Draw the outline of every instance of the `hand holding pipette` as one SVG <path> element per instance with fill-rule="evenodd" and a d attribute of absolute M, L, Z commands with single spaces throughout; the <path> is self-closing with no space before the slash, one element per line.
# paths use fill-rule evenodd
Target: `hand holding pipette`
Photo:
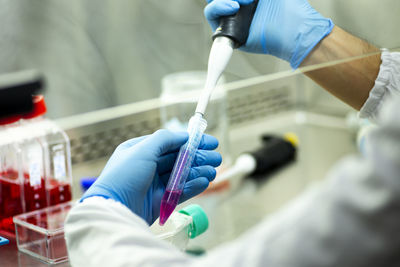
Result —
<path fill-rule="evenodd" d="M 206 83 L 199 100 L 196 108 L 195 115 L 190 119 L 188 129 L 189 135 L 189 139 L 185 145 L 181 147 L 165 192 L 161 202 L 160 215 L 160 225 L 164 224 L 177 205 L 190 169 L 197 149 L 202 136 L 207 126 L 206 120 L 203 117 L 211 95 L 221 75 L 225 69 L 233 53 L 233 49 L 241 46 L 246 43 L 252 19 L 257 6 L 258 0 L 256 0 L 248 5 L 242 6 L 237 14 L 221 18 L 220 25 L 215 32 L 213 36 L 214 40 L 209 57 L 208 68 Z"/>

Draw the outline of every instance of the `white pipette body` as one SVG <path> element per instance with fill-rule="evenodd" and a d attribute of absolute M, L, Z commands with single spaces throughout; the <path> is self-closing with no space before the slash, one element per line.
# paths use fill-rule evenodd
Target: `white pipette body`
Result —
<path fill-rule="evenodd" d="M 216 38 L 213 43 L 210 53 L 208 62 L 207 79 L 196 108 L 196 113 L 204 114 L 213 91 L 216 86 L 219 79 L 226 67 L 232 55 L 234 47 L 234 42 L 230 38 L 221 36 Z"/>

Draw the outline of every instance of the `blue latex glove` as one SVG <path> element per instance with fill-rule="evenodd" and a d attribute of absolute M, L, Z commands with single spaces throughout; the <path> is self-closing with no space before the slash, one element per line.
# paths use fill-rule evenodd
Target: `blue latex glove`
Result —
<path fill-rule="evenodd" d="M 333 22 L 329 19 L 323 17 L 313 8 L 309 4 L 307 0 L 259 0 L 259 2 L 250 29 L 249 36 L 247 42 L 241 49 L 248 52 L 270 54 L 290 62 L 292 68 L 296 69 L 318 43 L 331 32 L 334 26 Z M 254 1 L 252 0 L 207 0 L 209 4 L 206 7 L 204 11 L 206 17 L 214 32 L 218 26 L 220 17 L 235 14 L 239 9 L 241 5 L 245 5 Z"/>
<path fill-rule="evenodd" d="M 129 140 L 119 145 L 109 160 L 101 174 L 94 184 L 86 192 L 82 198 L 83 199 L 94 196 L 100 196 L 113 199 L 120 202 L 125 205 L 135 213 L 151 224 L 159 217 L 161 199 L 162 197 L 180 147 L 188 140 L 188 134 L 185 132 L 174 133 L 166 130 L 160 130 L 149 136 L 145 136 Z M 180 199 L 180 203 L 204 191 L 208 186 L 210 181 L 215 178 L 216 172 L 214 168 L 220 165 L 222 161 L 221 155 L 217 152 L 212 150 L 218 147 L 218 143 L 217 139 L 209 135 L 204 135 L 196 154 L 193 166 L 191 170 Z"/>

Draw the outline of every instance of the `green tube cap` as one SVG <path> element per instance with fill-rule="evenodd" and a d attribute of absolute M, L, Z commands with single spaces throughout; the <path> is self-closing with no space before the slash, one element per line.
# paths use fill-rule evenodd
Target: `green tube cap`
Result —
<path fill-rule="evenodd" d="M 191 239 L 195 238 L 203 233 L 207 230 L 209 225 L 209 221 L 207 216 L 204 210 L 200 206 L 196 204 L 192 204 L 184 208 L 179 211 L 181 213 L 192 217 L 193 221 L 189 229 L 189 235 Z"/>

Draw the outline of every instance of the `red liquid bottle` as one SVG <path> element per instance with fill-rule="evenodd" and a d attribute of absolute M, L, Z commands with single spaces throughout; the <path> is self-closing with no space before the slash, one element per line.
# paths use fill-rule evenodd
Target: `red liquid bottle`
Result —
<path fill-rule="evenodd" d="M 0 233 L 9 236 L 15 236 L 15 229 L 12 217 L 23 212 L 24 210 L 22 204 L 21 197 L 23 193 L 23 181 L 20 172 L 20 150 L 18 146 L 15 142 L 15 135 L 14 137 L 15 130 L 19 125 L 20 116 L 16 116 L 0 119 Z"/>
<path fill-rule="evenodd" d="M 46 199 L 47 205 L 51 206 L 72 200 L 72 180 L 70 154 L 70 147 L 69 140 L 64 131 L 51 121 L 45 118 L 46 106 L 43 96 L 39 96 L 35 96 L 33 100 L 34 106 L 33 111 L 25 116 L 24 117 L 25 122 L 30 124 L 31 127 L 41 131 L 39 141 L 43 149 L 44 171 L 43 175 L 44 179 Z"/>
<path fill-rule="evenodd" d="M 24 189 L 24 193 L 22 201 L 26 212 L 29 212 L 47 207 L 44 173 L 44 153 L 43 148 L 39 140 L 40 132 L 29 125 L 22 125 L 21 130 L 29 133 L 29 135 L 21 138 L 19 145 L 21 149 L 21 155 L 22 173 Z"/>

